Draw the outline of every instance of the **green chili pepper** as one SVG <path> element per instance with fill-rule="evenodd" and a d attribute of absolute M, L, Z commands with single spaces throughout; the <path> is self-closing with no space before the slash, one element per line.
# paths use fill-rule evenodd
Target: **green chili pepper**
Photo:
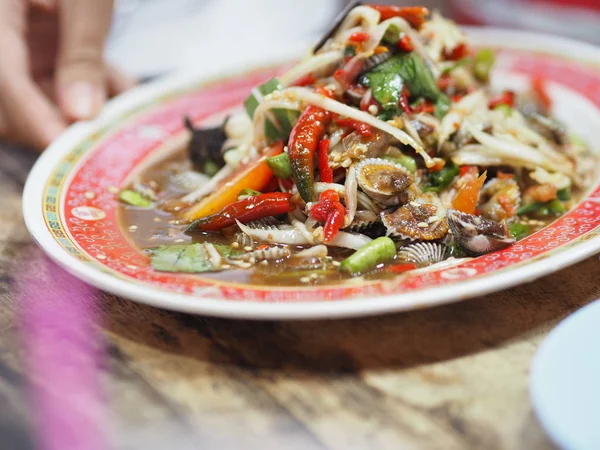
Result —
<path fill-rule="evenodd" d="M 267 164 L 273 173 L 277 178 L 283 179 L 287 179 L 292 177 L 292 171 L 289 156 L 287 153 L 282 153 L 276 156 L 271 157 L 266 160 Z"/>
<path fill-rule="evenodd" d="M 387 160 L 392 161 L 402 166 L 410 172 L 415 173 L 417 169 L 417 165 L 414 158 L 406 155 L 402 155 L 398 156 L 384 156 L 383 158 Z"/>
<path fill-rule="evenodd" d="M 126 189 L 120 192 L 119 196 L 119 200 L 132 206 L 140 207 L 145 208 L 152 206 L 152 201 L 144 196 L 138 192 L 131 190 Z"/>
<path fill-rule="evenodd" d="M 340 270 L 354 275 L 366 272 L 389 260 L 393 259 L 396 255 L 396 245 L 392 239 L 384 236 L 374 240 L 357 251 L 341 263 Z"/>
<path fill-rule="evenodd" d="M 559 200 L 563 201 L 567 201 L 571 199 L 571 189 L 569 188 L 565 188 L 557 191 L 557 196 Z"/>
<path fill-rule="evenodd" d="M 509 228 L 510 232 L 514 238 L 518 240 L 524 237 L 528 234 L 530 230 L 529 226 L 526 225 L 521 223 L 516 222 L 511 224 L 510 223 Z"/>
<path fill-rule="evenodd" d="M 449 186 L 460 171 L 459 167 L 454 164 L 448 164 L 438 172 L 431 172 L 428 177 L 424 184 L 425 185 L 424 192 L 439 192 L 443 190 Z"/>
<path fill-rule="evenodd" d="M 382 41 L 387 44 L 395 45 L 399 42 L 400 38 L 400 35 L 401 31 L 396 25 L 392 24 L 387 29 L 383 37 Z"/>
<path fill-rule="evenodd" d="M 475 76 L 479 81 L 484 82 L 488 82 L 490 78 L 490 73 L 492 68 L 495 63 L 495 55 L 493 50 L 489 49 L 483 49 L 476 54 L 473 68 L 473 72 Z"/>

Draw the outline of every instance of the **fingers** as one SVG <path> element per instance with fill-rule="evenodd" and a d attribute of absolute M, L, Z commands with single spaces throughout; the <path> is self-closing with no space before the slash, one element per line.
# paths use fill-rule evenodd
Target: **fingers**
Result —
<path fill-rule="evenodd" d="M 23 28 L 14 25 L 19 23 L 20 15 L 15 14 L 15 10 L 11 10 L 12 14 L 0 14 L 0 54 L 2 54 L 2 63 L 0 67 L 0 112 L 1 116 L 0 129 L 1 136 L 34 146 L 39 149 L 44 149 L 66 126 L 58 112 L 31 79 L 28 64 L 27 51 L 23 35 Z M 6 12 L 0 8 L 0 13 Z"/>
<path fill-rule="evenodd" d="M 60 23 L 60 39 L 56 75 L 56 91 L 59 108 L 69 120 L 87 120 L 95 116 L 101 108 L 107 98 L 107 75 L 105 69 L 103 54 L 105 38 L 109 30 L 113 4 L 112 0 L 62 0 L 58 4 L 58 11 Z"/>

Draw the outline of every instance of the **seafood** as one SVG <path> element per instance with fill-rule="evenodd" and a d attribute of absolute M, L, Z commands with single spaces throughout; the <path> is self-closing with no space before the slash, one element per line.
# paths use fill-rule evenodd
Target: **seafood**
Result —
<path fill-rule="evenodd" d="M 357 180 L 360 187 L 367 195 L 377 203 L 384 205 L 395 205 L 400 203 L 400 197 L 415 180 L 411 173 L 402 166 L 389 160 L 374 158 L 370 158 L 362 161 L 356 166 L 357 176 Z"/>
<path fill-rule="evenodd" d="M 480 217 L 468 214 L 455 210 L 448 210 L 448 222 L 456 243 L 468 252 L 474 255 L 480 255 L 503 249 L 513 244 L 516 240 L 511 234 L 505 222 L 497 222 Z"/>
<path fill-rule="evenodd" d="M 448 224 L 446 218 L 446 211 L 439 198 L 435 193 L 426 193 L 391 213 L 382 213 L 382 221 L 387 230 L 387 234 L 396 237 L 413 241 L 430 241 L 443 238 L 448 233 Z"/>
<path fill-rule="evenodd" d="M 401 248 L 398 252 L 398 258 L 403 261 L 411 262 L 415 264 L 419 267 L 423 267 L 438 263 L 448 258 L 449 254 L 448 248 L 446 245 L 434 242 L 424 242 L 420 243 L 412 244 Z"/>

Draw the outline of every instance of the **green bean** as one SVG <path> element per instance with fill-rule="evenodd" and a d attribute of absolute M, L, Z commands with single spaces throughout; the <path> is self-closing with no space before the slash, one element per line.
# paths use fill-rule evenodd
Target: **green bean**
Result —
<path fill-rule="evenodd" d="M 410 172 L 415 173 L 417 169 L 417 165 L 415 160 L 413 157 L 405 155 L 400 155 L 398 156 L 384 156 L 383 158 L 387 160 L 392 161 L 402 166 Z"/>
<path fill-rule="evenodd" d="M 509 227 L 510 232 L 514 238 L 518 240 L 524 237 L 528 234 L 530 230 L 529 226 L 526 225 L 518 222 L 517 222 L 510 224 Z"/>
<path fill-rule="evenodd" d="M 141 194 L 135 191 L 126 189 L 120 192 L 119 196 L 119 200 L 132 206 L 140 207 L 145 208 L 152 206 L 152 201 Z"/>
<path fill-rule="evenodd" d="M 376 267 L 380 264 L 392 259 L 396 256 L 396 245 L 392 239 L 384 236 L 374 240 L 357 251 L 341 263 L 340 270 L 347 272 L 353 275 L 366 272 Z"/>

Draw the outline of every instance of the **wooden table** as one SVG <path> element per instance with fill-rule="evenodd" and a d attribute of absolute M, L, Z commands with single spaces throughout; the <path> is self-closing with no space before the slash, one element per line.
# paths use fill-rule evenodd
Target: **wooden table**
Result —
<path fill-rule="evenodd" d="M 45 442 L 48 449 L 90 448 L 141 449 L 422 449 L 552 449 L 536 420 L 528 397 L 528 373 L 531 359 L 544 336 L 560 319 L 600 296 L 598 260 L 593 258 L 538 282 L 486 297 L 432 309 L 365 319 L 305 322 L 247 322 L 188 316 L 147 307 L 86 288 L 49 262 L 35 246 L 25 230 L 21 214 L 21 189 L 35 157 L 27 152 L 2 148 L 0 154 L 0 449 L 32 449 L 35 442 Z M 30 289 L 37 284 L 37 294 Z"/>

